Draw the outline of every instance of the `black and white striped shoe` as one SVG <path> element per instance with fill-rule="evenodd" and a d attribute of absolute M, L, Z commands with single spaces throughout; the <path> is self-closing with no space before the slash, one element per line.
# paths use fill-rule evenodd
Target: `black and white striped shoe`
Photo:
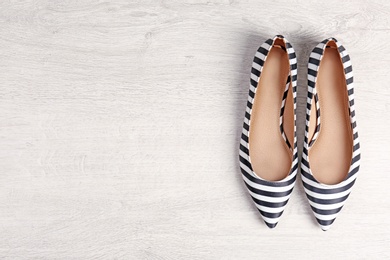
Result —
<path fill-rule="evenodd" d="M 303 153 L 301 166 L 302 180 L 307 197 L 316 218 L 319 224 L 323 230 L 328 230 L 338 215 L 350 193 L 356 179 L 359 168 L 360 154 L 360 148 L 355 113 L 352 68 L 349 56 L 344 47 L 334 38 L 329 38 L 318 44 L 311 53 L 308 66 L 308 92 L 306 116 L 306 126 Z"/>
<path fill-rule="evenodd" d="M 282 36 L 278 35 L 262 44 L 257 51 L 253 61 L 251 72 L 250 87 L 240 144 L 239 158 L 242 175 L 247 188 L 257 208 L 268 227 L 272 228 L 276 226 L 283 212 L 292 192 L 296 179 L 298 164 L 296 129 L 296 100 L 297 62 L 295 52 L 290 43 Z"/>

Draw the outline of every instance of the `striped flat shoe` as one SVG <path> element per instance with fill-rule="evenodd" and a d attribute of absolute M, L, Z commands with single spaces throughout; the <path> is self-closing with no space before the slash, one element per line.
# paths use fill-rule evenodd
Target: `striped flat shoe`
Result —
<path fill-rule="evenodd" d="M 352 68 L 349 56 L 344 47 L 334 38 L 329 38 L 318 44 L 311 53 L 308 66 L 308 92 L 305 137 L 301 167 L 302 179 L 307 197 L 318 223 L 324 231 L 330 228 L 348 197 L 355 182 L 359 168 L 360 154 L 360 147 L 355 115 Z"/>
<path fill-rule="evenodd" d="M 278 35 L 262 44 L 256 52 L 251 71 L 250 87 L 240 144 L 239 157 L 241 171 L 246 186 L 257 208 L 268 227 L 274 228 L 277 224 L 289 199 L 295 183 L 298 165 L 296 130 L 296 98 L 297 62 L 294 49 L 283 36 Z"/>

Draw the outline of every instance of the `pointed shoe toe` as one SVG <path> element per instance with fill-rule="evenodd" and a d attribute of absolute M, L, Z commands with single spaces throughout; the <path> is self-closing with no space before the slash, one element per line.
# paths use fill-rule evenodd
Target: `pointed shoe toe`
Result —
<path fill-rule="evenodd" d="M 271 229 L 275 228 L 277 226 L 277 222 L 272 224 L 267 222 L 264 223 Z"/>
<path fill-rule="evenodd" d="M 323 232 L 324 231 L 328 231 L 331 227 L 334 221 L 335 221 L 335 217 L 334 219 L 327 221 L 321 221 L 317 219 L 317 221 L 319 225 Z"/>

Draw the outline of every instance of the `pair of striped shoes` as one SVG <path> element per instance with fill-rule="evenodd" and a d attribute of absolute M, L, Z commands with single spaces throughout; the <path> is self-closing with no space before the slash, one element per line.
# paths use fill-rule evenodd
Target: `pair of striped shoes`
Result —
<path fill-rule="evenodd" d="M 289 199 L 296 181 L 298 169 L 298 156 L 296 126 L 297 66 L 296 54 L 291 44 L 280 34 L 260 45 L 255 55 L 251 71 L 250 87 L 240 144 L 239 155 L 240 166 L 244 182 L 257 208 L 268 227 L 275 228 Z M 348 197 L 355 182 L 359 168 L 360 150 L 355 114 L 352 68 L 350 58 L 345 49 L 336 39 L 330 38 L 321 42 L 315 47 L 310 55 L 308 66 L 308 87 L 304 144 L 301 162 L 301 178 L 307 198 L 316 219 L 323 231 L 328 230 L 333 223 Z"/>

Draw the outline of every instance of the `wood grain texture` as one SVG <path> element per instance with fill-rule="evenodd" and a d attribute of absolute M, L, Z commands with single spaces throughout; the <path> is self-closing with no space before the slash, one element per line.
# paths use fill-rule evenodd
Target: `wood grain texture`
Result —
<path fill-rule="evenodd" d="M 215 0 L 193 1 L 51 1 L 36 0 L 32 1 L 0 1 L 0 257 L 6 259 L 367 259 L 390 259 L 390 191 L 390 136 L 386 130 L 390 125 L 390 89 L 388 83 L 390 60 L 388 45 L 390 38 L 390 5 L 388 1 L 302 1 Z M 276 34 L 284 34 L 296 49 L 298 57 L 299 142 L 302 149 L 306 91 L 306 72 L 309 53 L 319 41 L 334 35 L 349 51 L 354 66 L 357 115 L 362 147 L 362 165 L 359 178 L 347 204 L 330 231 L 324 232 L 316 225 L 299 180 L 284 214 L 276 229 L 270 230 L 263 224 L 244 187 L 238 165 L 238 145 L 248 90 L 251 64 L 256 49 L 263 41 Z"/>

